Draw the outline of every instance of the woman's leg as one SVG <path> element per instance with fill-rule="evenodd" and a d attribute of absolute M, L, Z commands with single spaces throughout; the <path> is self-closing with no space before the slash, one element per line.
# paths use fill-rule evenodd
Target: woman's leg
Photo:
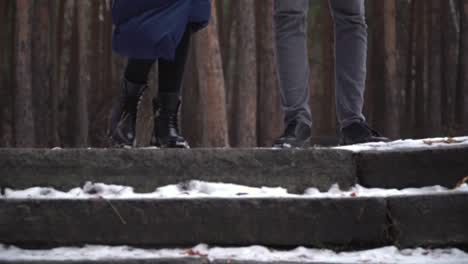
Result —
<path fill-rule="evenodd" d="M 181 87 L 187 59 L 190 43 L 192 31 L 189 25 L 184 34 L 182 39 L 177 48 L 175 57 L 174 61 L 172 61 L 161 59 L 159 61 L 159 93 L 171 93 L 180 95 Z"/>
<path fill-rule="evenodd" d="M 133 145 L 136 135 L 136 123 L 138 108 L 138 104 L 142 95 L 146 88 L 148 75 L 155 61 L 156 60 L 145 60 L 129 59 L 123 80 L 121 86 L 121 90 L 120 95 L 117 99 L 112 110 L 111 125 L 111 139 L 113 145 L 122 146 L 122 145 L 131 146 Z"/>
<path fill-rule="evenodd" d="M 146 84 L 147 82 L 148 76 L 150 71 L 155 63 L 155 60 L 135 59 L 129 59 L 127 65 L 125 72 L 125 79 L 130 82 L 138 84 Z"/>
<path fill-rule="evenodd" d="M 187 148 L 188 145 L 185 139 L 179 135 L 178 122 L 178 114 L 180 103 L 180 95 L 183 77 L 185 69 L 192 32 L 189 25 L 177 49 L 174 61 L 159 59 L 159 94 L 154 107 L 159 110 L 159 116 L 155 123 L 155 135 L 157 139 L 157 143 L 160 147 L 177 148 Z"/>

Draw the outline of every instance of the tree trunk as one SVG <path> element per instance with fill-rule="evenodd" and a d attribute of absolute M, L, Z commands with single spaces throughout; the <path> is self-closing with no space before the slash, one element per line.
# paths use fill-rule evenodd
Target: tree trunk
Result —
<path fill-rule="evenodd" d="M 48 1 L 35 1 L 34 12 L 34 21 L 32 35 L 33 40 L 32 47 L 32 67 L 33 71 L 32 80 L 34 84 L 33 97 L 34 117 L 36 126 L 35 129 L 36 145 L 39 147 L 48 147 L 51 133 L 49 124 L 51 116 L 50 107 L 50 98 L 55 95 L 50 95 L 51 77 L 51 68 L 52 66 L 50 52 L 51 50 L 49 34 L 50 36 L 50 17 L 51 15 Z"/>
<path fill-rule="evenodd" d="M 443 36 L 442 56 L 443 60 L 442 62 L 443 68 L 442 77 L 443 81 L 442 100 L 442 120 L 446 134 L 451 135 L 455 134 L 454 124 L 455 106 L 455 98 L 454 98 L 456 87 L 456 83 L 458 59 L 458 36 L 453 21 L 453 17 L 454 15 L 450 7 L 450 1 L 443 1 L 441 10 L 442 14 L 442 24 L 444 28 L 442 32 Z"/>
<path fill-rule="evenodd" d="M 412 1 L 410 9 L 410 28 L 408 41 L 408 45 L 407 68 L 406 80 L 405 93 L 405 103 L 404 107 L 405 111 L 405 131 L 402 132 L 405 136 L 413 136 L 414 131 L 413 129 L 415 121 L 414 101 L 415 95 L 414 96 L 415 85 L 414 74 L 415 66 L 415 35 L 417 31 L 416 25 L 417 25 L 418 6 L 416 1 Z"/>
<path fill-rule="evenodd" d="M 335 37 L 332 17 L 330 15 L 330 7 L 327 1 L 322 1 L 322 13 L 324 21 L 322 44 L 323 54 L 323 97 L 321 101 L 322 103 L 322 115 L 320 127 L 321 127 L 321 137 L 327 138 L 330 135 L 336 135 L 336 124 L 337 120 L 336 115 L 335 90 Z"/>
<path fill-rule="evenodd" d="M 0 2 L 0 121 L 0 147 L 6 145 L 6 128 L 8 123 L 7 120 L 7 112 L 9 105 L 7 96 L 9 88 L 6 83 L 6 74 L 7 70 L 6 68 L 7 62 L 6 57 L 6 45 L 8 38 L 8 32 L 7 28 L 9 24 L 8 18 L 9 6 L 10 1 L 6 0 Z"/>
<path fill-rule="evenodd" d="M 395 138 L 399 138 L 400 130 L 399 105 L 399 95 L 397 83 L 397 55 L 396 24 L 396 2 L 392 0 L 387 0 L 382 2 L 383 13 L 384 39 L 384 57 L 385 61 L 384 64 L 385 70 L 383 88 L 385 92 L 385 114 L 386 118 L 385 133 L 388 137 Z"/>
<path fill-rule="evenodd" d="M 88 130 L 89 126 L 88 113 L 88 107 L 87 96 L 90 86 L 89 56 L 88 39 L 88 2 L 84 1 L 78 1 L 76 2 L 78 25 L 78 68 L 79 70 L 77 98 L 77 117 L 76 115 L 77 129 L 75 139 L 76 146 L 83 147 L 88 146 Z"/>
<path fill-rule="evenodd" d="M 182 133 L 189 143 L 191 147 L 203 147 L 203 114 L 204 114 L 202 110 L 198 77 L 197 63 L 198 57 L 195 50 L 196 39 L 191 43 L 189 55 L 187 61 L 187 67 L 183 81 L 181 114 L 181 121 Z"/>
<path fill-rule="evenodd" d="M 425 128 L 424 130 L 425 122 L 424 105 L 425 101 L 424 99 L 425 95 L 424 86 L 424 74 L 426 65 L 425 62 L 425 49 L 424 51 L 425 43 L 425 12 L 426 0 L 417 0 L 418 6 L 417 4 L 418 14 L 416 22 L 417 23 L 416 40 L 416 55 L 415 96 L 414 100 L 415 110 L 415 121 L 414 128 L 417 136 L 420 137 L 425 136 Z"/>
<path fill-rule="evenodd" d="M 90 83 L 88 93 L 90 95 L 88 99 L 88 109 L 89 113 L 95 113 L 90 115 L 89 116 L 89 144 L 93 146 L 99 145 L 99 141 L 100 131 L 102 131 L 103 127 L 100 121 L 100 112 L 102 93 L 103 87 L 99 86 L 100 82 L 99 81 L 102 74 L 99 69 L 100 69 L 101 60 L 100 55 L 100 20 L 102 17 L 102 11 L 101 7 L 102 1 L 90 1 L 91 8 L 90 11 L 90 49 L 89 53 L 90 63 Z"/>
<path fill-rule="evenodd" d="M 457 95 L 456 94 L 457 107 L 456 112 L 457 116 L 456 120 L 462 129 L 460 130 L 460 134 L 468 134 L 468 64 L 468 0 L 459 0 L 460 14 L 460 46 L 459 44 L 460 53 L 459 58 L 460 58 L 458 74 Z"/>
<path fill-rule="evenodd" d="M 228 147 L 227 113 L 225 106 L 226 105 L 224 77 L 222 66 L 222 61 L 218 37 L 216 10 L 216 2 L 212 0 L 212 16 L 210 24 L 207 29 L 197 35 L 196 42 L 196 51 L 199 55 L 197 60 L 198 78 L 200 90 L 201 100 L 203 107 L 203 126 L 204 130 L 203 137 L 203 147 Z"/>
<path fill-rule="evenodd" d="M 114 98 L 119 92 L 118 83 L 120 80 L 120 75 L 115 75 L 118 76 L 117 82 L 113 82 L 114 76 L 113 57 L 112 50 L 112 30 L 112 16 L 111 9 L 109 5 L 107 0 L 103 0 L 103 17 L 102 28 L 103 44 L 102 49 L 103 61 L 101 65 L 103 74 L 104 74 L 101 87 L 104 87 L 103 98 L 107 98 L 107 104 L 103 103 L 105 110 L 107 107 L 107 119 L 105 123 L 109 128 L 110 120 L 110 110 L 112 106 L 112 100 L 108 98 Z"/>
<path fill-rule="evenodd" d="M 112 31 L 113 27 L 112 23 L 111 10 L 107 0 L 103 0 L 103 19 L 101 32 L 103 40 L 101 49 L 103 58 L 102 66 L 101 70 L 103 74 L 103 79 L 100 87 L 103 87 L 103 92 L 102 97 L 108 100 L 103 100 L 107 103 L 103 103 L 103 109 L 111 109 L 112 101 L 108 99 L 113 98 L 118 92 L 118 88 L 113 86 L 113 79 L 112 58 L 113 56 L 111 47 L 112 45 Z M 103 124 L 110 125 L 110 110 L 105 111 L 107 115 L 107 119 L 103 120 Z"/>
<path fill-rule="evenodd" d="M 224 45 L 222 42 L 223 64 L 223 68 L 225 76 L 226 98 L 226 107 L 228 115 L 229 135 L 229 140 L 232 147 L 235 140 L 235 132 L 233 129 L 236 116 L 234 105 L 235 105 L 235 96 L 236 92 L 235 87 L 235 83 L 237 71 L 236 66 L 238 59 L 237 55 L 239 51 L 238 42 L 239 23 L 240 19 L 239 14 L 241 8 L 237 1 L 229 1 L 228 16 L 227 21 L 228 24 L 225 28 Z"/>
<path fill-rule="evenodd" d="M 51 65 L 49 75 L 49 83 L 50 81 L 48 105 L 49 104 L 49 115 L 48 129 L 49 133 L 48 138 L 48 142 L 49 146 L 59 146 L 59 140 L 57 123 L 58 115 L 58 92 L 59 88 L 58 83 L 60 65 L 59 58 L 58 41 L 59 29 L 63 32 L 63 21 L 60 20 L 62 17 L 64 1 L 49 1 L 48 9 L 50 14 L 49 25 L 51 36 L 49 40 L 50 49 L 51 49 L 49 58 Z"/>
<path fill-rule="evenodd" d="M 16 36 L 15 59 L 16 70 L 15 75 L 16 86 L 15 93 L 14 109 L 15 123 L 14 129 L 15 133 L 15 141 L 17 147 L 34 147 L 35 145 L 34 121 L 33 114 L 32 98 L 33 94 L 32 90 L 31 59 L 32 46 L 31 39 L 31 18 L 30 11 L 32 2 L 28 0 L 16 0 L 16 27 L 15 32 Z"/>
<path fill-rule="evenodd" d="M 235 81 L 234 90 L 235 88 L 233 111 L 234 116 L 231 129 L 234 134 L 234 140 L 231 144 L 236 147 L 252 147 L 257 146 L 256 126 L 257 94 L 257 75 L 255 37 L 255 18 L 254 11 L 255 9 L 254 0 L 237 0 L 239 14 L 238 12 L 239 25 L 237 33 L 237 51 L 238 49 L 236 68 Z"/>
<path fill-rule="evenodd" d="M 323 35 L 321 30 L 323 26 L 324 11 L 320 5 L 314 8 L 311 5 L 309 10 L 308 40 L 308 51 L 310 70 L 310 98 L 309 102 L 311 111 L 313 114 L 312 134 L 315 141 L 320 141 L 319 144 L 326 143 L 328 140 L 322 137 L 321 138 L 317 138 L 320 134 L 320 125 L 324 122 L 320 119 L 323 115 L 324 107 L 322 104 L 323 84 L 322 79 L 323 66 L 321 61 L 322 57 L 321 47 L 322 43 L 321 39 Z M 283 128 L 282 124 L 285 122 L 280 122 L 277 129 L 281 130 Z M 334 133 L 331 138 L 335 138 Z"/>
<path fill-rule="evenodd" d="M 431 133 L 431 136 L 441 136 L 442 133 L 441 128 L 441 90 L 443 87 L 441 76 L 442 69 L 441 64 L 442 59 L 441 54 L 442 53 L 441 46 L 441 32 L 443 28 L 441 24 L 441 18 L 440 14 L 441 2 L 440 0 L 432 0 L 428 3 L 430 7 L 429 14 L 427 14 L 430 20 L 429 41 L 429 52 L 428 64 L 430 77 L 429 78 L 428 101 L 428 120 Z"/>
<path fill-rule="evenodd" d="M 61 135 L 63 135 L 61 125 L 62 116 L 64 111 L 59 111 L 59 103 L 64 89 L 63 88 L 65 81 L 65 67 L 63 57 L 64 42 L 66 38 L 64 33 L 64 29 L 66 24 L 65 17 L 66 14 L 65 5 L 67 1 L 63 0 L 58 1 L 57 14 L 54 23 L 56 34 L 53 39 L 53 50 L 54 54 L 53 63 L 55 72 L 51 89 L 51 96 L 52 94 L 51 103 L 52 113 L 50 127 L 51 125 L 50 131 L 52 131 L 52 137 L 51 141 L 53 146 L 59 146 L 62 144 Z"/>
<path fill-rule="evenodd" d="M 67 12 L 66 17 L 67 22 L 71 23 L 67 27 L 65 33 L 67 37 L 64 44 L 65 51 L 63 57 L 66 62 L 62 67 L 64 67 L 64 81 L 66 85 L 63 87 L 64 91 L 63 98 L 61 98 L 61 103 L 65 109 L 63 124 L 60 125 L 64 130 L 63 139 L 65 147 L 78 147 L 77 137 L 79 126 L 78 118 L 79 112 L 78 106 L 79 80 L 79 52 L 78 13 L 77 2 L 72 0 L 67 1 L 66 8 Z"/>
<path fill-rule="evenodd" d="M 216 21 L 217 27 L 217 36 L 219 44 L 220 47 L 221 39 L 225 34 L 225 25 L 224 20 L 225 22 L 225 16 L 224 7 L 225 1 L 223 0 L 215 0 L 216 10 L 212 10 L 212 17 L 213 17 L 215 13 L 216 17 L 217 23 Z"/>
<path fill-rule="evenodd" d="M 257 55 L 258 83 L 258 140 L 259 146 L 266 147 L 271 147 L 275 139 L 281 132 L 282 117 L 281 113 L 279 95 L 279 89 L 276 64 L 274 44 L 273 17 L 273 8 L 274 0 L 266 0 L 262 1 L 255 1 L 256 7 L 256 15 Z"/>

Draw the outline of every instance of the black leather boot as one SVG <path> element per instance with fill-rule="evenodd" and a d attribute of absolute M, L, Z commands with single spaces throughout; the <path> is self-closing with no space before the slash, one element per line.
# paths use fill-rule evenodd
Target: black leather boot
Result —
<path fill-rule="evenodd" d="M 190 148 L 188 143 L 179 133 L 178 116 L 178 112 L 180 105 L 179 93 L 161 93 L 157 99 L 153 100 L 153 102 L 155 113 L 154 145 L 161 148 Z"/>
<path fill-rule="evenodd" d="M 147 86 L 146 84 L 140 84 L 132 83 L 124 79 L 121 85 L 121 93 L 114 105 L 112 111 L 110 136 L 113 145 L 121 147 L 126 146 L 133 146 L 136 135 L 136 122 L 139 102 Z"/>

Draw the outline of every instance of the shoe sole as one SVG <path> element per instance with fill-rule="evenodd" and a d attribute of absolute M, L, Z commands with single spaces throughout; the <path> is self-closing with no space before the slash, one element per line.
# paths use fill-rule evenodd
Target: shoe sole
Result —
<path fill-rule="evenodd" d="M 280 145 L 275 144 L 273 147 L 274 148 L 286 149 L 297 148 L 310 148 L 311 144 L 311 139 L 309 136 L 309 138 L 303 141 L 301 142 L 303 143 L 298 143 L 297 141 L 291 142 L 283 143 Z"/>

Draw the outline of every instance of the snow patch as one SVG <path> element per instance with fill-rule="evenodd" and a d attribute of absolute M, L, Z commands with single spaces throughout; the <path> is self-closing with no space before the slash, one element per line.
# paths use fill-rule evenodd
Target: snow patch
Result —
<path fill-rule="evenodd" d="M 27 250 L 0 244 L 0 260 L 13 261 L 30 261 L 45 260 L 49 261 L 110 260 L 118 260 L 131 259 L 136 260 L 169 258 L 205 257 L 211 260 L 230 260 L 270 262 L 311 262 L 334 263 L 340 262 L 353 263 L 375 263 L 388 264 L 393 263 L 410 264 L 457 264 L 468 263 L 468 254 L 458 249 L 434 249 L 430 250 L 421 248 L 400 250 L 395 247 L 386 247 L 372 250 L 349 252 L 335 252 L 330 250 L 312 249 L 301 247 L 288 251 L 280 251 L 260 246 L 255 246 L 239 248 L 230 248 L 210 247 L 202 244 L 190 249 L 141 249 L 124 246 L 115 247 L 107 246 L 87 246 L 79 248 L 59 248 L 48 250 Z"/>
<path fill-rule="evenodd" d="M 421 188 L 410 188 L 401 190 L 393 189 L 366 188 L 358 185 L 353 187 L 349 190 L 341 190 L 336 184 L 328 192 L 321 192 L 315 188 L 308 188 L 304 194 L 291 194 L 284 188 L 272 188 L 264 187 L 258 188 L 226 183 L 215 183 L 199 181 L 189 181 L 189 182 L 161 187 L 150 193 L 136 193 L 132 187 L 88 182 L 81 188 L 75 188 L 67 192 L 60 191 L 52 188 L 36 187 L 24 190 L 19 190 L 5 189 L 4 194 L 0 195 L 0 199 L 97 199 L 101 198 L 106 199 L 180 199 L 203 198 L 297 198 L 309 199 L 330 198 L 344 198 L 377 197 L 408 196 L 436 194 L 464 193 L 468 193 L 468 184 L 463 184 L 459 187 L 455 189 L 450 189 L 440 186 L 436 186 Z"/>
<path fill-rule="evenodd" d="M 415 139 L 399 140 L 395 141 L 386 143 L 382 142 L 361 144 L 346 146 L 336 147 L 333 149 L 351 150 L 349 151 L 357 152 L 377 150 L 378 151 L 389 151 L 407 149 L 428 149 L 445 147 L 450 146 L 468 146 L 468 136 L 466 137 L 457 137 L 453 138 L 449 137 L 443 138 L 433 138 L 414 140 Z"/>

